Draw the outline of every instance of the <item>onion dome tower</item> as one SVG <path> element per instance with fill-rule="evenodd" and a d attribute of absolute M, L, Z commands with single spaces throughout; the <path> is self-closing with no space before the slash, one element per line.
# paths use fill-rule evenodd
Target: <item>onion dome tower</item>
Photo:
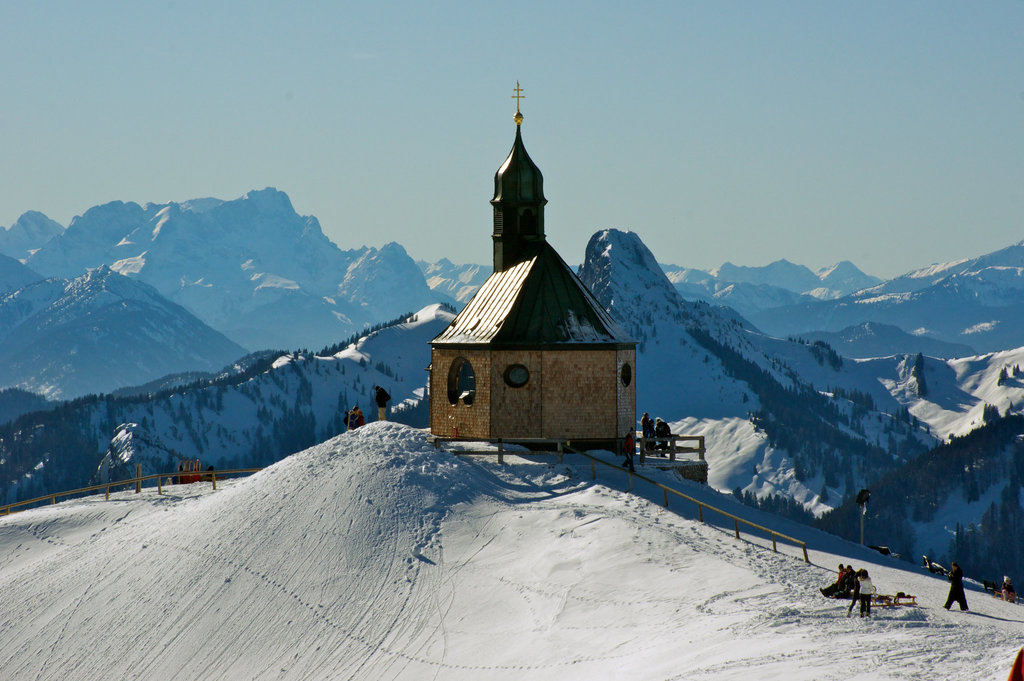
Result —
<path fill-rule="evenodd" d="M 433 342 L 430 381 L 431 430 L 435 435 L 471 439 L 536 440 L 567 440 L 612 448 L 635 428 L 635 341 L 622 330 L 584 284 L 545 239 L 543 176 L 524 148 L 522 137 L 521 88 L 516 82 L 516 134 L 512 149 L 494 177 L 493 226 L 494 271 L 466 306 Z"/>
<path fill-rule="evenodd" d="M 519 110 L 520 88 L 517 81 L 516 93 L 517 109 L 514 119 L 516 123 L 516 136 L 511 150 L 494 177 L 494 196 L 491 201 L 493 212 L 494 272 L 503 271 L 536 253 L 538 243 L 544 241 L 544 207 L 547 202 L 543 194 L 543 177 L 541 171 L 531 159 L 524 146 L 521 131 L 523 116 Z"/>

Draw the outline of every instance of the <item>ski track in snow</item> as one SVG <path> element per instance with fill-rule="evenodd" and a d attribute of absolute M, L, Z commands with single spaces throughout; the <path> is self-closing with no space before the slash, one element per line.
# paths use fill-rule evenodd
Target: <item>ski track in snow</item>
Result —
<path fill-rule="evenodd" d="M 373 424 L 291 457 L 251 478 L 231 481 L 213 493 L 205 484 L 170 487 L 167 495 L 118 493 L 35 509 L 0 519 L 0 678 L 21 680 L 137 678 L 142 679 L 652 679 L 823 679 L 1004 679 L 1024 631 L 1024 609 L 969 590 L 970 613 L 941 611 L 949 583 L 831 536 L 780 521 L 777 530 L 807 539 L 813 564 L 804 564 L 798 548 L 747 535 L 737 541 L 728 525 L 697 523 L 689 503 L 673 498 L 667 510 L 660 505 L 661 492 L 638 481 L 631 494 L 624 472 L 604 470 L 591 482 L 589 465 L 554 465 L 554 457 L 508 457 L 509 465 L 435 451 L 420 432 L 393 424 Z M 916 593 L 920 607 L 873 608 L 870 620 L 846 616 L 847 602 L 822 599 L 816 588 L 834 579 L 834 564 L 851 562 L 868 568 L 881 591 Z M 676 480 L 674 486 L 746 518 L 752 511 L 699 486 Z M 643 473 L 670 482 L 670 474 L 648 467 Z"/>

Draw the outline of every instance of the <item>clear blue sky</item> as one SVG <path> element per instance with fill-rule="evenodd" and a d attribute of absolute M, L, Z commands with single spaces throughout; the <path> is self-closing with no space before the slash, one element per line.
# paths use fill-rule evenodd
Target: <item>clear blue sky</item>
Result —
<path fill-rule="evenodd" d="M 891 276 L 924 265 L 988 252 L 1024 240 L 1024 0 L 980 2 L 477 2 L 61 2 L 0 2 L 0 150 L 0 225 L 9 226 L 26 210 L 39 210 L 64 224 L 91 206 L 113 200 L 163 202 L 208 196 L 230 199 L 269 185 L 288 192 L 298 213 L 317 216 L 328 236 L 344 248 L 398 241 L 417 259 L 490 263 L 492 178 L 514 138 L 512 89 L 517 78 L 525 89 L 523 140 L 545 175 L 548 238 L 568 262 L 580 262 L 589 235 L 607 226 L 636 231 L 662 262 L 707 269 L 723 264 L 761 265 L 780 258 L 818 268 L 847 258 L 877 276 Z"/>

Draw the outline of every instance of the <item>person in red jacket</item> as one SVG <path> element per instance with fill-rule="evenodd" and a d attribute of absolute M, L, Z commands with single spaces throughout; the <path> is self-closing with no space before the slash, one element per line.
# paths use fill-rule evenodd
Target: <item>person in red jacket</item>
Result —
<path fill-rule="evenodd" d="M 365 419 L 363 413 L 360 408 L 356 405 L 348 412 L 347 419 L 347 425 L 349 430 L 353 430 L 365 424 Z"/>

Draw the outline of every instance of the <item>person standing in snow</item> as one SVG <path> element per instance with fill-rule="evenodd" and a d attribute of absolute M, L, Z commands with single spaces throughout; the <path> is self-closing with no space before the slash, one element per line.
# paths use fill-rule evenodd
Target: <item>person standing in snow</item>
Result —
<path fill-rule="evenodd" d="M 646 411 L 644 412 L 641 421 L 641 429 L 643 442 L 642 446 L 642 450 L 646 452 L 650 451 L 653 446 L 654 431 L 655 429 L 654 422 Z"/>
<path fill-rule="evenodd" d="M 862 568 L 858 570 L 850 605 L 848 611 L 848 617 L 852 615 L 852 609 L 859 599 L 860 605 L 860 617 L 870 617 L 870 611 L 871 599 L 876 589 L 871 582 L 867 570 Z"/>
<path fill-rule="evenodd" d="M 961 611 L 966 611 L 969 609 L 967 603 L 963 583 L 963 572 L 957 562 L 952 562 L 950 571 L 948 577 L 951 583 L 949 594 L 946 602 L 943 608 L 950 610 L 952 603 L 957 601 Z"/>
<path fill-rule="evenodd" d="M 382 387 L 376 384 L 375 389 L 375 398 L 378 409 L 378 421 L 386 421 L 386 416 L 387 403 L 391 398 L 390 394 Z"/>
<path fill-rule="evenodd" d="M 635 444 L 633 432 L 629 431 L 624 437 L 623 446 L 623 452 L 625 459 L 621 466 L 627 467 L 630 472 L 635 472 L 634 461 L 634 456 Z"/>

